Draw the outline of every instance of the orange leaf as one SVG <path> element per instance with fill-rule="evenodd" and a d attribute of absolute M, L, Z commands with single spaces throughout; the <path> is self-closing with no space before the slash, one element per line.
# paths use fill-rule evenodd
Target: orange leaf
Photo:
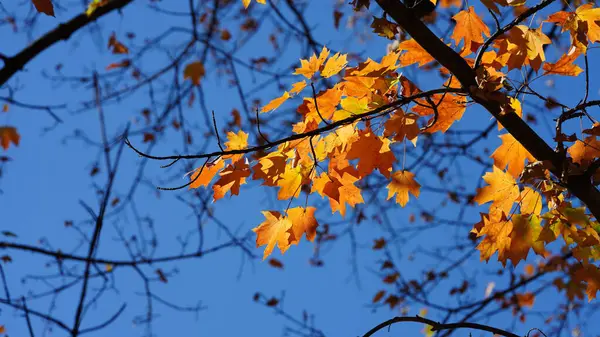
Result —
<path fill-rule="evenodd" d="M 275 268 L 283 269 L 283 263 L 277 259 L 271 258 L 269 261 L 269 265 L 270 265 Z"/>
<path fill-rule="evenodd" d="M 513 228 L 512 222 L 506 218 L 505 214 L 503 214 L 499 217 L 491 216 L 483 213 L 481 222 L 475 225 L 475 226 L 480 228 L 477 234 L 478 237 L 485 235 L 484 239 L 480 242 L 476 248 L 480 251 L 480 257 L 481 261 L 489 261 L 489 258 L 497 251 L 499 255 L 499 259 L 505 264 L 505 260 L 503 256 L 510 247 L 511 241 L 510 234 Z"/>
<path fill-rule="evenodd" d="M 5 149 L 3 150 L 7 150 L 11 142 L 16 146 L 19 146 L 20 136 L 17 132 L 16 128 L 7 126 L 3 127 L 0 127 L 0 145 Z"/>
<path fill-rule="evenodd" d="M 213 186 L 213 190 L 214 192 L 213 197 L 215 201 L 224 197 L 224 196 L 229 190 L 232 195 L 238 195 L 239 193 L 240 186 L 246 182 L 246 178 L 250 175 L 250 170 L 247 162 L 240 160 L 228 166 L 219 173 L 220 177 L 218 181 Z"/>
<path fill-rule="evenodd" d="M 490 32 L 487 26 L 476 13 L 473 6 L 471 6 L 466 10 L 461 11 L 452 18 L 457 22 L 451 37 L 455 41 L 457 45 L 464 39 L 464 45 L 463 50 L 468 53 L 477 50 L 477 48 L 472 48 L 472 42 L 476 42 L 477 46 L 483 44 L 484 40 L 482 36 L 490 36 Z"/>
<path fill-rule="evenodd" d="M 409 140 L 416 146 L 417 138 L 420 131 L 419 126 L 417 123 L 418 116 L 414 114 L 408 113 L 404 113 L 401 109 L 397 109 L 394 113 L 385 123 L 384 136 L 387 137 L 394 136 L 393 139 L 395 141 L 401 141 L 405 138 Z"/>
<path fill-rule="evenodd" d="M 392 165 L 396 160 L 394 153 L 389 148 L 389 140 L 384 138 L 383 140 L 369 129 L 365 130 L 360 130 L 358 140 L 353 143 L 347 153 L 347 159 L 351 160 L 358 159 L 358 167 L 359 177 L 364 177 L 370 174 L 377 168 L 385 177 L 389 177 L 392 169 Z"/>
<path fill-rule="evenodd" d="M 306 234 L 306 239 L 311 242 L 313 242 L 316 235 L 316 231 L 318 224 L 314 216 L 316 209 L 315 207 L 309 207 L 305 208 L 301 207 L 295 207 L 287 210 L 288 217 L 292 223 L 291 234 L 289 238 L 290 240 L 290 244 L 298 244 L 303 234 Z"/>
<path fill-rule="evenodd" d="M 194 182 L 189 185 L 189 189 L 196 188 L 202 186 L 207 187 L 217 173 L 224 167 L 224 161 L 219 158 L 216 162 L 212 163 L 207 163 L 203 168 L 199 168 L 195 170 L 193 174 L 191 175 L 190 180 Z"/>
<path fill-rule="evenodd" d="M 583 69 L 572 63 L 579 57 L 580 53 L 579 52 L 575 52 L 569 55 L 565 54 L 555 63 L 545 63 L 543 66 L 544 74 L 555 74 L 565 76 L 578 76 L 583 70 Z"/>
<path fill-rule="evenodd" d="M 398 50 L 408 51 L 400 56 L 400 64 L 403 66 L 408 66 L 418 62 L 418 67 L 420 67 L 430 62 L 434 61 L 434 58 L 417 43 L 414 39 L 402 41 L 398 46 Z"/>
<path fill-rule="evenodd" d="M 53 17 L 55 16 L 54 12 L 54 8 L 51 0 L 32 0 L 32 2 L 35 7 L 37 11 Z"/>
<path fill-rule="evenodd" d="M 392 180 L 387 186 L 388 191 L 388 195 L 387 200 L 391 199 L 396 194 L 396 202 L 403 207 L 406 205 L 409 200 L 409 191 L 413 196 L 418 197 L 420 193 L 420 189 L 421 185 L 414 179 L 414 174 L 408 171 L 403 170 L 401 171 L 396 171 L 392 176 Z"/>
<path fill-rule="evenodd" d="M 205 74 L 205 69 L 202 62 L 196 61 L 197 62 L 188 63 L 184 69 L 184 80 L 187 79 L 191 79 L 193 84 L 197 86 L 200 84 L 200 80 Z"/>
<path fill-rule="evenodd" d="M 113 32 L 110 37 L 109 39 L 108 46 L 109 49 L 112 48 L 112 53 L 115 54 L 128 54 L 129 52 L 128 48 L 119 41 L 118 41 L 114 32 Z"/>
<path fill-rule="evenodd" d="M 466 109 L 466 98 L 457 95 L 449 94 L 436 94 L 432 96 L 432 100 L 435 106 L 437 106 L 437 119 L 433 125 L 425 131 L 431 133 L 438 131 L 445 132 L 451 127 L 453 123 L 461 119 Z M 426 100 L 420 99 L 419 100 L 420 105 L 413 106 L 412 110 L 416 113 L 422 116 L 434 114 L 434 111 Z M 428 121 L 428 124 L 434 122 L 434 117 Z"/>
<path fill-rule="evenodd" d="M 507 172 L 511 174 L 515 178 L 519 176 L 525 167 L 525 161 L 533 162 L 535 159 L 511 134 L 507 133 L 499 136 L 503 143 L 494 151 L 490 157 L 494 159 L 494 165 L 499 168 L 503 169 L 508 166 Z"/>
<path fill-rule="evenodd" d="M 572 146 L 568 148 L 568 152 L 571 156 L 574 162 L 579 164 L 583 163 L 587 163 L 599 157 L 600 157 L 600 141 L 597 140 L 596 136 L 587 136 L 583 141 L 577 140 Z"/>
<path fill-rule="evenodd" d="M 519 188 L 514 179 L 509 173 L 501 170 L 495 166 L 493 166 L 493 171 L 485 174 L 483 178 L 489 185 L 478 189 L 476 196 L 474 197 L 474 201 L 480 204 L 492 201 L 490 209 L 497 208 L 507 214 L 509 214 L 513 204 L 519 196 Z"/>
<path fill-rule="evenodd" d="M 290 91 L 291 94 L 297 94 L 301 92 L 306 86 L 307 84 L 306 80 L 302 80 L 304 81 L 297 82 L 293 84 L 292 83 L 292 88 Z"/>
<path fill-rule="evenodd" d="M 261 109 L 261 113 L 263 113 L 271 111 L 276 109 L 288 99 L 291 97 L 289 93 L 286 90 L 283 95 L 270 101 L 270 102 Z"/>
<path fill-rule="evenodd" d="M 130 66 L 131 65 L 131 61 L 128 59 L 126 59 L 120 62 L 114 63 L 109 64 L 106 68 L 106 70 L 110 70 L 120 68 L 126 68 Z"/>
<path fill-rule="evenodd" d="M 283 254 L 290 247 L 289 238 L 291 234 L 287 231 L 292 227 L 292 222 L 280 213 L 276 211 L 264 211 L 261 213 L 265 216 L 266 220 L 256 227 L 251 230 L 256 233 L 256 248 L 267 244 L 263 256 L 264 261 L 271 253 L 276 244 L 282 253 Z"/>

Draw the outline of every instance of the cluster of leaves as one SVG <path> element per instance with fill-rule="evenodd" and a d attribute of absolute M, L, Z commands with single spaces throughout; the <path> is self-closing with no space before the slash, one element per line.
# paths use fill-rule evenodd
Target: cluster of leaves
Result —
<path fill-rule="evenodd" d="M 415 64 L 423 68 L 435 59 L 413 39 L 404 40 L 378 62 L 370 59 L 348 68 L 346 55 L 338 53 L 332 56 L 327 48 L 301 63 L 295 74 L 307 78 L 293 84 L 290 89 L 264 106 L 261 113 L 270 113 L 292 98 L 312 89 L 296 110 L 301 120 L 293 126 L 293 136 L 273 143 L 264 138 L 264 146 L 248 147 L 248 134 L 229 132 L 222 155 L 198 168 L 191 176 L 190 188 L 207 187 L 217 177 L 212 186 L 215 200 L 223 198 L 227 192 L 236 196 L 247 178 L 263 181 L 263 185 L 279 188 L 278 199 L 290 201 L 284 215 L 277 211 L 263 211 L 266 220 L 256 228 L 257 246 L 267 245 L 264 256 L 268 256 L 276 244 L 283 253 L 305 233 L 311 241 L 317 226 L 313 208 L 307 206 L 288 209 L 291 202 L 301 191 L 327 198 L 333 213 L 346 214 L 347 208 L 364 202 L 358 183 L 370 175 L 379 174 L 389 179 L 388 196 L 404 207 L 409 200 L 409 193 L 418 198 L 421 186 L 410 171 L 392 168 L 398 161 L 391 147 L 409 140 L 416 145 L 419 133 L 446 132 L 466 111 L 468 94 L 499 102 L 503 113 L 522 115 L 521 104 L 516 95 L 511 95 L 512 87 L 508 72 L 529 67 L 543 75 L 578 76 L 583 70 L 573 62 L 587 52 L 588 44 L 600 41 L 600 9 L 586 3 L 573 11 L 553 13 L 545 22 L 557 24 L 571 35 L 571 48 L 554 63 L 547 62 L 543 46 L 552 43 L 540 28 L 516 24 L 489 41 L 490 30 L 471 5 L 453 17 L 456 22 L 451 38 L 462 57 L 476 70 L 478 87 L 466 90 L 444 67 L 439 70 L 447 79 L 439 92 L 423 92 L 397 70 Z M 530 250 L 542 256 L 550 256 L 546 246 L 560 238 L 583 265 L 569 283 L 560 287 L 570 289 L 569 295 L 583 296 L 572 289 L 585 287 L 589 299 L 594 298 L 600 284 L 597 277 L 600 271 L 594 263 L 600 255 L 600 224 L 581 207 L 573 206 L 565 189 L 549 174 L 549 163 L 539 162 L 509 133 L 499 135 L 503 143 L 493 152 L 494 168 L 482 177 L 488 185 L 478 190 L 474 201 L 480 204 L 489 203 L 489 212 L 481 214 L 482 220 L 474 226 L 473 235 L 482 238 L 478 246 L 482 260 L 489 260 L 496 252 L 503 265 L 509 260 L 515 265 L 526 258 Z M 585 170 L 596 161 L 600 154 L 598 139 L 600 123 L 582 131 L 589 136 L 582 140 L 560 134 L 557 142 L 575 142 L 567 150 L 570 162 L 579 170 Z M 499 11 L 498 6 L 514 6 L 516 14 L 525 12 L 524 2 L 490 0 L 484 2 L 492 14 Z M 394 24 L 383 18 L 374 18 L 373 25 L 376 33 L 393 39 Z M 204 72 L 201 65 L 191 64 L 185 69 L 185 76 L 197 84 Z M 313 84 L 323 78 L 339 78 L 338 83 L 323 91 L 316 93 Z M 404 108 L 411 102 L 416 103 L 409 109 Z M 600 183 L 600 174 L 592 177 Z"/>

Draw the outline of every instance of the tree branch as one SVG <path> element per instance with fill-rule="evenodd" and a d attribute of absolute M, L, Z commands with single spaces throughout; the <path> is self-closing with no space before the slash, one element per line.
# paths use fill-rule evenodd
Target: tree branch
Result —
<path fill-rule="evenodd" d="M 38 55 L 61 40 L 67 40 L 75 32 L 101 17 L 114 11 L 124 7 L 134 0 L 114 0 L 109 2 L 105 5 L 100 7 L 90 16 L 85 13 L 80 14 L 66 23 L 61 23 L 54 29 L 50 31 L 14 56 L 10 57 L 4 57 L 4 66 L 0 71 L 0 86 L 4 85 L 15 73 L 23 69 L 26 64 Z"/>
<path fill-rule="evenodd" d="M 477 87 L 475 72 L 461 56 L 443 42 L 400 1 L 396 0 L 376 0 L 380 7 L 396 21 L 414 40 L 443 66 L 447 68 L 459 81 L 463 87 L 470 92 L 471 98 L 490 112 L 504 127 L 518 141 L 539 161 L 548 161 L 552 164 L 551 171 L 557 177 L 561 177 L 565 159 L 551 148 L 546 142 L 517 115 L 513 113 L 502 113 L 500 103 L 472 94 Z M 597 219 L 600 219 L 600 193 L 586 176 L 578 175 L 569 175 L 563 182 L 569 191 L 585 204 Z"/>

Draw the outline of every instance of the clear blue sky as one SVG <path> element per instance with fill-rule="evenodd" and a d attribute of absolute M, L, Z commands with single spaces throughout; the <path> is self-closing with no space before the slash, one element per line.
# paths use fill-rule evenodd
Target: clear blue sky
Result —
<path fill-rule="evenodd" d="M 23 102 L 40 105 L 67 104 L 67 109 L 56 111 L 64 122 L 47 132 L 42 131 L 54 122 L 46 112 L 11 106 L 8 114 L 0 114 L 0 124 L 17 126 L 22 138 L 20 146 L 2 153 L 13 159 L 6 165 L 0 183 L 0 230 L 18 234 L 17 242 L 34 245 L 49 241 L 50 248 L 85 255 L 87 247 L 76 230 L 63 226 L 68 219 L 89 236 L 93 229 L 80 200 L 97 209 L 98 198 L 94 184 L 102 186 L 107 176 L 102 161 L 100 174 L 91 179 L 89 174 L 94 162 L 103 160 L 98 149 L 73 136 L 78 128 L 95 143 L 100 139 L 96 109 L 81 110 L 81 103 L 94 99 L 88 83 L 50 81 L 49 76 L 56 75 L 55 66 L 61 62 L 63 76 L 80 76 L 96 70 L 103 74 L 107 65 L 122 59 L 104 48 L 112 31 L 136 54 L 143 45 L 144 38 L 154 38 L 171 26 L 189 28 L 189 17 L 170 17 L 149 8 L 150 3 L 172 11 L 187 11 L 187 2 L 159 2 L 137 1 L 122 12 L 104 17 L 100 23 L 76 33 L 69 41 L 55 45 L 26 66 L 9 84 L 19 89 L 14 97 Z M 316 268 L 309 265 L 313 244 L 304 241 L 281 256 L 276 249 L 274 256 L 286 265 L 281 271 L 258 259 L 249 260 L 240 248 L 229 248 L 198 259 L 141 268 L 153 278 L 155 269 L 178 273 L 168 277 L 168 283 L 152 282 L 152 292 L 180 306 L 205 306 L 197 315 L 173 310 L 157 301 L 153 329 L 155 336 L 279 336 L 291 322 L 251 300 L 255 292 L 278 297 L 285 293 L 283 308 L 296 319 L 302 319 L 302 309 L 315 316 L 315 326 L 329 336 L 354 336 L 363 334 L 377 324 L 400 313 L 383 308 L 373 311 L 369 304 L 376 291 L 387 288 L 376 273 L 383 255 L 370 249 L 375 238 L 391 235 L 386 227 L 370 219 L 352 227 L 354 239 L 338 225 L 333 232 L 347 234 L 323 250 L 324 267 Z M 419 212 L 426 211 L 444 219 L 476 223 L 483 208 L 469 207 L 463 215 L 453 203 L 442 204 L 446 195 L 424 189 L 420 198 L 404 209 L 389 201 L 383 209 L 367 208 L 366 216 L 386 216 L 398 237 L 392 249 L 404 277 L 422 280 L 425 271 L 438 267 L 438 262 L 421 251 L 439 248 L 442 255 L 456 237 L 464 241 L 471 227 L 430 224 L 419 221 Z M 196 228 L 195 215 L 178 197 L 189 198 L 188 190 L 157 193 L 153 186 L 183 184 L 184 165 L 162 170 L 159 162 L 148 162 L 144 180 L 135 193 L 135 208 L 141 217 L 151 216 L 159 243 L 155 256 L 173 255 L 181 251 L 179 240 Z M 143 336 L 147 327 L 135 320 L 145 313 L 146 300 L 141 279 L 132 269 L 116 268 L 108 282 L 117 288 L 108 290 L 84 318 L 83 328 L 98 324 L 112 315 L 125 302 L 126 310 L 110 327 L 89 336 Z M 243 236 L 263 220 L 260 210 L 283 210 L 287 204 L 276 200 L 275 192 L 252 183 L 243 187 L 241 196 L 227 197 L 210 206 L 216 218 L 237 236 Z M 358 53 L 376 60 L 385 54 L 387 41 L 364 31 L 369 40 L 347 39 L 352 32 L 343 25 L 335 31 L 332 21 L 333 1 L 310 1 L 307 18 L 317 40 L 335 50 Z M 149 106 L 154 113 L 163 108 L 174 73 L 170 72 L 155 84 L 156 103 L 149 102 L 147 86 L 122 100 L 104 105 L 110 137 L 115 135 L 130 121 L 134 131 L 143 128 L 142 110 Z M 49 285 L 33 276 L 57 274 L 54 265 L 46 267 L 48 260 L 32 254 L 10 251 L 13 262 L 4 265 L 12 298 L 47 289 Z M 471 299 L 483 298 L 486 285 L 492 280 L 500 288 L 508 282 L 494 274 L 501 265 L 480 263 L 476 252 L 461 273 L 452 274 L 449 282 L 430 297 L 440 304 L 457 304 L 447 293 L 450 288 L 460 286 L 464 275 L 478 284 L 469 290 Z M 233 108 L 243 111 L 237 92 L 217 72 L 209 61 L 203 82 L 208 110 L 214 110 L 220 125 L 225 125 Z M 464 193 L 472 193 L 484 171 L 492 169 L 462 158 L 449 165 L 453 180 L 442 185 L 433 171 L 422 166 L 414 171 L 420 184 L 434 188 L 464 188 Z M 128 236 L 137 234 L 134 210 L 128 206 L 124 212 L 107 220 L 96 257 L 127 259 L 127 253 L 118 239 L 118 227 Z M 306 54 L 292 40 L 283 53 L 274 52 L 267 39 L 272 22 L 267 20 L 259 33 L 235 55 L 248 60 L 266 55 L 279 59 L 273 70 L 280 70 Z M 53 315 L 71 325 L 80 289 L 79 285 L 55 299 L 51 296 L 27 302 L 30 307 Z M 124 199 L 142 160 L 130 150 L 125 148 L 113 195 Z M 582 98 L 583 78 L 556 80 L 554 88 L 536 82 L 537 89 L 572 104 Z M 63 0 L 57 3 L 57 18 L 38 15 L 31 36 L 35 38 L 78 13 L 83 8 Z M 203 133 L 208 131 L 197 100 L 192 107 L 182 107 L 188 123 L 196 128 L 191 153 L 203 149 Z M 10 55 L 27 45 L 29 37 L 22 30 L 15 34 L 9 25 L 0 26 L 0 52 Z M 514 325 L 510 314 L 479 321 L 524 334 L 531 327 L 544 327 L 538 316 L 530 315 L 527 323 Z M 25 320 L 10 308 L 1 308 L 0 320 L 11 336 L 28 336 Z M 205 250 L 228 241 L 228 235 L 214 220 L 203 219 Z M 488 126 L 491 117 L 480 109 L 468 109 L 457 129 L 480 130 Z M 156 156 L 182 151 L 180 133 L 166 132 L 151 151 Z M 141 60 L 140 67 L 151 72 L 163 67 L 168 58 L 163 51 L 153 51 Z M 564 299 L 552 289 L 536 300 L 533 311 L 542 313 Z M 418 324 L 394 325 L 389 333 L 382 331 L 378 336 L 417 336 L 422 327 Z M 327 203 L 312 197 L 310 203 L 318 206 L 318 219 L 321 224 L 340 222 L 339 214 L 331 216 Z M 472 153 L 486 158 L 499 143 L 495 129 Z M 282 92 L 275 84 L 249 96 L 266 102 Z M 164 49 L 179 49 L 187 36 L 177 33 L 163 42 Z M 134 82 L 127 73 L 110 78 L 115 90 Z M 414 77 L 422 88 L 431 88 L 440 83 L 433 75 Z M 409 214 L 417 214 L 416 226 L 432 226 L 431 231 L 413 232 L 408 225 Z M 261 80 L 241 70 L 245 88 L 260 86 Z M 10 10 L 25 18 L 30 4 L 4 4 Z M 539 124 L 533 126 L 546 138 L 549 134 L 538 113 Z M 36 336 L 44 336 L 41 320 L 33 320 Z M 592 80 L 590 99 L 598 98 L 598 83 Z M 452 252 L 442 268 L 466 253 Z M 427 306 L 414 304 L 407 313 L 414 315 Z M 238 27 L 225 21 L 222 25 L 236 36 Z M 600 74 L 596 62 L 591 62 L 591 79 Z M 196 248 L 198 236 L 191 236 L 189 252 Z M 589 320 L 587 328 L 598 333 L 600 326 Z M 65 279 L 53 278 L 47 281 L 58 287 Z M 251 247 L 253 255 L 262 256 L 262 248 Z M 193 62 L 199 56 L 200 46 L 188 59 Z M 143 150 L 141 135 L 131 137 Z M 590 60 L 598 59 L 598 50 L 590 50 Z M 59 328 L 47 336 L 65 336 Z M 216 141 L 211 139 L 207 149 L 217 149 Z M 91 282 L 91 297 L 100 283 Z M 135 31 L 136 37 L 130 41 L 124 35 Z M 68 264 L 80 273 L 82 264 Z M 291 17 L 285 6 L 280 6 L 285 17 Z M 430 310 L 429 318 L 443 319 Z M 406 69 L 408 77 L 421 73 Z M 8 90 L 0 88 L 0 96 L 8 96 Z M 535 109 L 525 104 L 524 113 Z M 353 240 L 358 251 L 352 254 Z M 415 158 L 408 156 L 407 167 Z M 344 4 L 344 12 L 348 14 L 349 5 Z M 221 43 L 226 50 L 232 46 Z"/>

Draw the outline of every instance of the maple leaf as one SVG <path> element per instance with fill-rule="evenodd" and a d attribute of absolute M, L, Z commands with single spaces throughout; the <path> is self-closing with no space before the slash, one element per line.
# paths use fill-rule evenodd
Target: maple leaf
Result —
<path fill-rule="evenodd" d="M 338 52 L 329 58 L 325 64 L 321 73 L 322 78 L 328 78 L 337 74 L 346 66 L 347 62 L 347 54 L 341 54 Z"/>
<path fill-rule="evenodd" d="M 595 298 L 598 290 L 600 290 L 600 269 L 596 265 L 590 264 L 586 264 L 581 266 L 575 271 L 574 276 L 575 279 L 586 282 L 587 284 L 586 290 L 586 294 L 588 298 L 588 302 Z"/>
<path fill-rule="evenodd" d="M 213 184 L 213 197 L 214 201 L 223 198 L 228 191 L 230 191 L 231 195 L 238 195 L 239 193 L 240 186 L 246 182 L 246 178 L 251 174 L 248 163 L 242 159 L 228 166 L 219 173 L 220 178 Z"/>
<path fill-rule="evenodd" d="M 539 236 L 542 228 L 540 222 L 540 218 L 537 216 L 528 216 L 516 214 L 512 216 L 511 220 L 513 225 L 512 231 L 510 235 L 510 248 L 503 254 L 504 264 L 509 258 L 515 266 L 522 260 L 526 260 L 528 253 L 532 247 L 537 255 L 542 255 L 545 251 L 543 242 L 538 241 Z"/>
<path fill-rule="evenodd" d="M 417 43 L 414 39 L 402 41 L 398 46 L 397 49 L 403 51 L 408 51 L 401 55 L 399 61 L 402 66 L 408 66 L 417 63 L 419 67 L 431 62 L 435 59 Z"/>
<path fill-rule="evenodd" d="M 261 109 L 261 113 L 263 113 L 271 111 L 276 109 L 288 99 L 291 97 L 291 96 L 288 91 L 285 91 L 283 95 L 270 101 L 270 102 Z"/>
<path fill-rule="evenodd" d="M 198 61 L 187 64 L 184 69 L 184 80 L 187 79 L 191 79 L 192 83 L 197 86 L 200 85 L 200 81 L 201 79 L 205 74 L 205 69 L 203 63 L 199 61 Z"/>
<path fill-rule="evenodd" d="M 485 235 L 484 239 L 480 242 L 476 248 L 480 251 L 480 259 L 487 262 L 494 253 L 498 252 L 500 261 L 505 265 L 506 260 L 504 254 L 510 249 L 511 241 L 510 233 L 513 229 L 513 223 L 503 214 L 499 217 L 486 214 L 481 214 L 482 221 L 474 226 L 480 229 L 476 232 L 478 237 Z"/>
<path fill-rule="evenodd" d="M 414 179 L 414 174 L 405 170 L 400 171 L 396 171 L 392 176 L 391 182 L 387 185 L 388 193 L 387 200 L 391 199 L 396 194 L 396 202 L 403 207 L 408 203 L 409 199 L 409 192 L 414 196 L 418 198 L 420 193 L 420 189 L 421 185 Z"/>
<path fill-rule="evenodd" d="M 323 119 L 327 120 L 332 118 L 333 114 L 334 114 L 341 99 L 342 93 L 338 85 L 316 95 L 316 103 L 318 108 L 318 112 L 315 104 L 315 100 L 313 97 L 309 98 L 304 98 L 303 104 L 298 107 L 297 111 L 304 116 L 305 122 L 309 122 L 314 121 L 318 123 L 321 123 Z"/>
<path fill-rule="evenodd" d="M 55 16 L 54 12 L 54 8 L 51 0 L 32 0 L 32 2 L 35 7 L 37 11 L 53 17 Z"/>
<path fill-rule="evenodd" d="M 502 139 L 502 144 L 494 151 L 490 157 L 494 159 L 494 165 L 500 169 L 503 169 L 508 166 L 507 172 L 511 174 L 515 178 L 519 176 L 525 167 L 525 161 L 534 162 L 535 158 L 525 148 L 509 133 L 498 136 Z"/>
<path fill-rule="evenodd" d="M 240 130 L 236 133 L 230 131 L 227 133 L 227 137 L 228 141 L 225 143 L 226 151 L 237 150 L 242 150 L 248 148 L 248 134 Z M 240 160 L 245 154 L 234 154 L 232 155 L 227 155 L 222 157 L 226 159 L 231 159 L 232 162 L 236 162 Z"/>
<path fill-rule="evenodd" d="M 513 204 L 519 196 L 519 188 L 514 179 L 508 172 L 505 172 L 493 165 L 493 172 L 487 172 L 483 177 L 484 181 L 490 185 L 478 189 L 477 193 L 473 200 L 480 205 L 487 202 L 492 201 L 490 209 L 497 208 L 507 214 L 509 214 Z"/>
<path fill-rule="evenodd" d="M 312 55 L 309 60 L 301 59 L 301 67 L 295 69 L 297 70 L 293 73 L 297 75 L 301 74 L 305 76 L 306 78 L 311 79 L 317 71 L 319 71 L 325 60 L 329 55 L 329 50 L 324 46 L 318 58 L 317 59 L 316 53 Z"/>
<path fill-rule="evenodd" d="M 316 209 L 315 207 L 309 207 L 305 208 L 301 207 L 294 207 L 296 208 L 291 208 L 286 211 L 289 219 L 292 223 L 291 232 L 289 243 L 297 245 L 300 241 L 301 237 L 305 234 L 308 241 L 313 242 L 316 236 L 316 230 L 319 225 L 314 216 Z"/>
<path fill-rule="evenodd" d="M 17 131 L 15 127 L 3 126 L 5 127 L 0 127 L 0 146 L 6 150 L 7 150 L 10 145 L 11 141 L 15 146 L 18 146 L 20 141 L 20 136 Z"/>
<path fill-rule="evenodd" d="M 594 136 L 587 136 L 583 141 L 577 140 L 572 146 L 568 148 L 568 152 L 571 156 L 574 162 L 579 164 L 586 163 L 586 164 L 592 161 L 600 156 L 600 141 Z"/>
<path fill-rule="evenodd" d="M 508 69 L 520 68 L 524 65 L 529 64 L 533 69 L 537 71 L 545 60 L 545 54 L 543 49 L 543 45 L 552 43 L 551 41 L 541 30 L 541 28 L 533 29 L 523 25 L 517 25 L 511 29 L 505 39 L 499 39 L 495 42 L 498 48 L 498 54 L 501 58 L 505 54 L 509 55 L 507 62 Z"/>
<path fill-rule="evenodd" d="M 290 247 L 289 239 L 290 235 L 289 229 L 292 228 L 292 222 L 286 217 L 279 212 L 275 211 L 263 211 L 262 213 L 265 217 L 265 221 L 251 230 L 256 233 L 256 246 L 257 248 L 261 246 L 266 245 L 263 255 L 263 261 L 269 256 L 276 245 L 283 254 Z"/>
<path fill-rule="evenodd" d="M 264 181 L 263 185 L 272 186 L 277 186 L 276 182 L 280 179 L 280 175 L 284 173 L 286 168 L 286 163 L 288 156 L 283 153 L 279 151 L 275 151 L 270 153 L 265 156 L 260 158 L 257 163 L 253 168 L 253 180 L 261 179 L 265 180 Z"/>
<path fill-rule="evenodd" d="M 555 23 L 562 27 L 562 32 L 569 30 L 572 47 L 568 54 L 570 54 L 578 49 L 585 53 L 587 50 L 588 40 L 592 42 L 600 42 L 600 27 L 597 22 L 600 21 L 600 8 L 594 8 L 593 2 L 579 6 L 575 12 L 569 12 L 561 11 L 551 14 L 546 21 Z"/>
<path fill-rule="evenodd" d="M 489 37 L 490 33 L 489 29 L 487 26 L 476 13 L 473 6 L 471 6 L 466 10 L 461 11 L 452 18 L 457 22 L 451 37 L 456 43 L 458 45 L 464 38 L 464 45 L 463 50 L 469 53 L 477 50 L 478 46 L 484 43 L 482 35 Z M 472 42 L 477 43 L 472 46 Z"/>
<path fill-rule="evenodd" d="M 338 210 L 344 218 L 346 211 L 346 204 L 347 204 L 354 208 L 356 204 L 364 203 L 360 189 L 353 184 L 359 179 L 346 172 L 345 172 L 340 175 L 334 172 L 329 174 L 325 173 L 313 180 L 312 191 L 317 191 L 322 196 L 326 196 L 329 198 L 331 210 L 333 214 Z"/>
<path fill-rule="evenodd" d="M 299 195 L 301 189 L 300 188 L 305 181 L 306 169 L 303 168 L 301 164 L 294 167 L 292 163 L 286 165 L 284 173 L 280 177 L 276 184 L 281 187 L 278 194 L 278 200 L 285 200 L 296 197 Z"/>
<path fill-rule="evenodd" d="M 387 137 L 393 136 L 393 141 L 403 141 L 405 138 L 409 140 L 416 146 L 417 138 L 420 131 L 419 126 L 417 123 L 418 116 L 410 113 L 404 113 L 401 109 L 397 109 L 385 123 L 384 126 L 384 136 Z"/>
<path fill-rule="evenodd" d="M 531 214 L 540 215 L 542 207 L 542 199 L 540 194 L 536 191 L 530 187 L 526 186 L 520 195 L 519 202 L 522 215 L 523 214 Z"/>
<path fill-rule="evenodd" d="M 212 180 L 217 174 L 224 166 L 224 160 L 219 159 L 213 163 L 208 163 L 203 167 L 196 169 L 190 177 L 191 184 L 189 185 L 189 189 L 196 188 L 202 186 L 207 187 Z"/>
<path fill-rule="evenodd" d="M 451 127 L 453 123 L 461 119 L 466 109 L 466 97 L 464 97 L 452 94 L 436 94 L 432 96 L 432 100 L 435 106 L 437 106 L 437 121 L 434 116 L 428 123 L 432 123 L 434 124 L 425 131 L 431 133 L 438 131 L 445 132 Z M 413 107 L 412 110 L 416 113 L 422 116 L 431 115 L 435 113 L 435 110 L 431 107 L 427 101 L 423 99 L 417 100 L 420 104 Z"/>
<path fill-rule="evenodd" d="M 360 130 L 358 133 L 359 137 L 351 146 L 347 153 L 347 159 L 351 160 L 358 159 L 358 167 L 359 177 L 364 177 L 370 174 L 377 168 L 384 176 L 389 178 L 392 169 L 392 165 L 396 160 L 394 153 L 389 148 L 390 141 L 384 138 L 383 140 L 369 129 L 365 130 Z"/>
<path fill-rule="evenodd" d="M 244 8 L 248 8 L 252 0 L 242 0 L 242 1 Z M 262 4 L 266 4 L 266 0 L 256 0 L 256 2 Z"/>
<path fill-rule="evenodd" d="M 116 36 L 117 35 L 113 32 L 110 37 L 108 43 L 108 48 L 113 50 L 111 50 L 113 54 L 128 54 L 129 52 L 128 48 L 123 44 L 119 41 L 117 40 Z"/>
<path fill-rule="evenodd" d="M 549 74 L 553 74 L 565 76 L 578 76 L 583 70 L 583 69 L 572 63 L 579 57 L 580 53 L 579 52 L 575 52 L 569 55 L 568 54 L 562 55 L 560 59 L 555 63 L 545 63 L 543 66 L 544 71 L 544 75 Z"/>
<path fill-rule="evenodd" d="M 370 26 L 373 30 L 373 32 L 380 36 L 393 40 L 396 34 L 398 33 L 399 29 L 398 25 L 388 20 L 384 17 L 381 18 L 373 17 L 373 21 Z"/>
<path fill-rule="evenodd" d="M 290 91 L 291 94 L 297 94 L 301 92 L 306 86 L 307 84 L 306 80 L 302 80 L 304 81 L 297 82 L 292 85 L 292 89 Z"/>

